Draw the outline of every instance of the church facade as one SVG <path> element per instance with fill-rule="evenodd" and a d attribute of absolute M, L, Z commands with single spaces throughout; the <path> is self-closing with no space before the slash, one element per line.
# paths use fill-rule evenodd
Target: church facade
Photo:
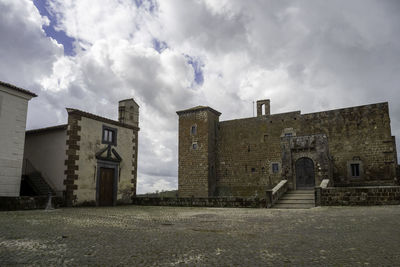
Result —
<path fill-rule="evenodd" d="M 265 196 L 265 191 L 273 187 L 282 180 L 287 180 L 290 189 L 311 189 L 320 184 L 323 179 L 329 179 L 334 186 L 392 185 L 396 183 L 397 157 L 395 138 L 391 132 L 388 102 L 313 113 L 303 114 L 299 111 L 277 114 L 270 114 L 270 100 L 259 100 L 257 104 L 257 117 L 225 121 L 218 121 L 221 113 L 209 107 L 201 106 L 179 111 L 179 155 L 178 186 L 180 197 L 210 197 L 227 196 L 250 197 Z"/>
<path fill-rule="evenodd" d="M 121 203 L 131 203 L 131 198 L 136 195 L 139 119 L 139 106 L 133 99 L 119 100 L 118 110 L 119 114 L 118 120 L 114 120 L 76 109 L 67 108 L 68 116 L 67 124 L 26 131 L 23 173 L 26 181 L 34 190 L 36 194 L 47 194 L 46 190 L 50 190 L 56 195 L 63 198 L 66 206 L 86 205 L 111 206 Z"/>

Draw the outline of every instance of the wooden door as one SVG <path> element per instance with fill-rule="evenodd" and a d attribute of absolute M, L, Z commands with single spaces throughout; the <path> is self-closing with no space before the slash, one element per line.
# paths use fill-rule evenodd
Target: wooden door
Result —
<path fill-rule="evenodd" d="M 102 206 L 112 206 L 113 204 L 114 179 L 114 171 L 116 171 L 112 168 L 105 168 L 101 167 L 100 170 L 99 192 L 99 205 Z"/>
<path fill-rule="evenodd" d="M 299 189 L 310 189 L 314 187 L 315 185 L 315 181 L 314 166 L 313 161 L 309 158 L 304 157 L 297 160 L 295 165 L 296 173 L 296 188 Z"/>

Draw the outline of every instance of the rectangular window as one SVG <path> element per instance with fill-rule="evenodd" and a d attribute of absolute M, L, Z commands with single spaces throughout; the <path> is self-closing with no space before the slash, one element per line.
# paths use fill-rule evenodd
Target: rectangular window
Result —
<path fill-rule="evenodd" d="M 277 163 L 272 163 L 272 173 L 278 173 L 279 171 L 279 164 Z"/>
<path fill-rule="evenodd" d="M 360 175 L 360 164 L 351 164 L 351 171 L 352 177 L 359 177 Z"/>
<path fill-rule="evenodd" d="M 193 125 L 191 128 L 191 133 L 192 135 L 196 135 L 197 131 L 197 129 L 196 125 Z"/>
<path fill-rule="evenodd" d="M 285 133 L 284 136 L 287 137 L 291 137 L 292 135 L 292 133 Z"/>
<path fill-rule="evenodd" d="M 192 145 L 192 149 L 195 150 L 197 150 L 198 146 L 197 143 L 193 143 Z"/>
<path fill-rule="evenodd" d="M 110 144 L 116 146 L 117 144 L 117 129 L 106 126 L 103 125 L 103 129 L 102 142 L 104 144 Z"/>

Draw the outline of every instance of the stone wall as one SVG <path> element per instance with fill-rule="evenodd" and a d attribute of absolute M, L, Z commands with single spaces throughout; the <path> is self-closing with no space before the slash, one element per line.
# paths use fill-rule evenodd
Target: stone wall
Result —
<path fill-rule="evenodd" d="M 217 146 L 218 150 L 217 186 L 219 195 L 224 196 L 262 196 L 266 190 L 271 188 L 282 179 L 282 161 L 281 138 L 287 129 L 299 128 L 298 124 L 299 112 L 291 112 L 293 113 L 276 114 L 243 119 L 220 122 L 219 127 L 220 127 Z M 278 172 L 274 173 L 272 169 L 272 163 L 276 163 L 280 166 Z"/>
<path fill-rule="evenodd" d="M 333 187 L 315 189 L 320 192 L 316 192 L 316 203 L 318 203 L 322 206 L 341 206 L 382 205 L 396 205 L 400 204 L 400 186 L 379 186 L 375 187 Z"/>
<path fill-rule="evenodd" d="M 207 125 L 207 111 L 180 114 L 179 122 L 179 188 L 180 196 L 188 196 L 203 197 L 211 194 L 207 191 L 212 183 L 206 177 L 214 165 L 216 169 L 215 185 L 215 196 L 265 197 L 265 192 L 284 179 L 288 180 L 289 188 L 296 189 L 295 161 L 302 157 L 307 157 L 313 160 L 316 180 L 315 185 L 324 179 L 330 179 L 335 183 L 343 185 L 393 184 L 396 178 L 397 158 L 395 140 L 391 133 L 388 102 L 368 105 L 306 114 L 302 114 L 298 111 L 286 113 L 260 115 L 256 117 L 219 122 L 216 131 Z M 215 160 L 207 156 L 208 152 L 205 144 L 212 138 L 208 133 L 217 132 Z M 360 163 L 360 177 L 352 177 L 350 165 Z M 190 136 L 190 127 L 198 122 L 199 136 Z M 191 145 L 196 142 L 200 145 L 198 151 L 191 150 Z M 277 171 L 272 170 L 274 165 L 278 166 Z"/>
<path fill-rule="evenodd" d="M 133 198 L 132 204 L 136 205 L 153 206 L 173 206 L 196 207 L 209 207 L 244 208 L 265 208 L 267 203 L 265 198 L 260 199 L 256 198 L 225 198 L 221 197 L 197 198 L 159 198 L 141 197 Z"/>
<path fill-rule="evenodd" d="M 315 185 L 320 184 L 323 179 L 332 180 L 332 164 L 329 152 L 329 144 L 327 136 L 324 134 L 317 134 L 317 135 L 281 137 L 282 159 L 282 178 L 289 181 L 289 188 L 292 189 L 297 188 L 296 179 L 296 170 L 295 165 L 296 161 L 304 157 L 310 158 L 314 164 Z"/>
<path fill-rule="evenodd" d="M 41 209 L 45 209 L 48 203 L 48 198 L 47 196 L 43 196 L 29 197 L 24 196 L 22 197 L 0 197 L 0 211 L 24 210 Z M 55 208 L 62 206 L 64 200 L 62 198 L 58 197 L 53 197 L 52 200 L 52 207 Z"/>
<path fill-rule="evenodd" d="M 329 151 L 332 157 L 333 165 L 333 182 L 352 184 L 353 183 L 359 184 L 378 183 L 388 181 L 393 181 L 396 176 L 395 171 L 397 163 L 397 159 L 395 141 L 391 134 L 390 121 L 388 109 L 388 102 L 348 108 L 302 115 L 302 122 L 299 131 L 301 135 L 325 133 L 328 137 L 329 145 Z M 362 168 L 360 178 L 352 178 L 349 172 L 349 164 L 354 161 L 358 161 L 362 163 Z"/>
<path fill-rule="evenodd" d="M 179 156 L 178 187 L 180 197 L 189 197 L 193 196 L 200 197 L 207 197 L 215 195 L 216 179 L 216 138 L 219 113 L 207 108 L 197 109 L 179 112 Z"/>

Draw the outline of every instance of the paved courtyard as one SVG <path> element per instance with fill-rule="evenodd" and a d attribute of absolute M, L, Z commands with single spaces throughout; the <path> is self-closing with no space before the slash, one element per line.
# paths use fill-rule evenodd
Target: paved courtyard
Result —
<path fill-rule="evenodd" d="M 194 208 L 121 206 L 112 208 L 67 208 L 48 211 L 41 210 L 31 211 L 0 212 L 0 266 L 9 265 L 69 265 L 73 266 L 88 265 L 176 266 L 286 266 L 294 265 L 379 266 L 400 266 L 400 206 L 366 207 L 321 207 L 304 210 L 232 209 L 214 208 Z"/>

